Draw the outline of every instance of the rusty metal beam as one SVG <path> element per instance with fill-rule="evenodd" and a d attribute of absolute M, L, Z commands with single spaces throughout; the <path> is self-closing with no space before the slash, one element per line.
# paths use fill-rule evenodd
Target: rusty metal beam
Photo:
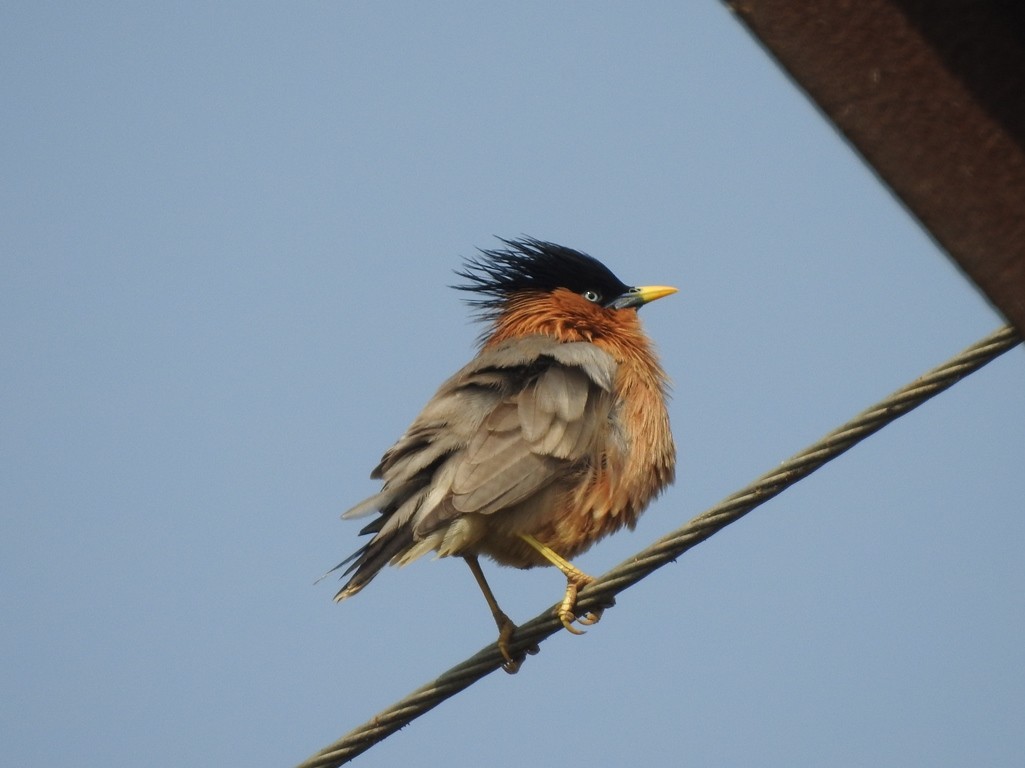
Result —
<path fill-rule="evenodd" d="M 1025 7 L 1025 3 L 987 0 L 727 0 L 727 4 L 837 127 L 903 203 L 1021 334 L 1025 334 Z"/>

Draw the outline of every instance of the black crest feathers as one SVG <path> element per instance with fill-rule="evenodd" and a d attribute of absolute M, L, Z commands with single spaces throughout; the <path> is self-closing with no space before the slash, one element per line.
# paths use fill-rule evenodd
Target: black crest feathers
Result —
<path fill-rule="evenodd" d="M 629 290 L 628 286 L 598 260 L 586 254 L 561 245 L 526 237 L 518 240 L 499 239 L 508 247 L 502 249 L 480 250 L 479 256 L 466 260 L 464 268 L 455 273 L 469 282 L 453 287 L 476 294 L 480 298 L 470 298 L 467 302 L 479 309 L 486 318 L 497 313 L 512 295 L 527 292 L 549 292 L 562 288 L 581 293 L 592 291 L 610 300 Z"/>

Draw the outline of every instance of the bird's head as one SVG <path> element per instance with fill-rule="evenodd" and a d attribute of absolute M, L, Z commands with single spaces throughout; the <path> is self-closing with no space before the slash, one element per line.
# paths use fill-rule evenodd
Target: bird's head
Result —
<path fill-rule="evenodd" d="M 639 330 L 635 311 L 642 305 L 676 292 L 676 288 L 664 286 L 628 286 L 598 260 L 584 253 L 559 245 L 530 238 L 502 241 L 506 247 L 501 249 L 482 250 L 457 273 L 469 282 L 455 287 L 477 295 L 468 301 L 492 327 L 484 339 L 489 344 L 508 338 L 537 333 L 554 336 L 562 341 L 599 341 Z"/>

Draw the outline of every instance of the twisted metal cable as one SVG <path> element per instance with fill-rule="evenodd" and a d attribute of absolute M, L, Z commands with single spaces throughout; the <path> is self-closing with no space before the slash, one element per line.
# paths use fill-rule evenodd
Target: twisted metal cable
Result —
<path fill-rule="evenodd" d="M 1016 331 L 1009 326 L 995 332 L 868 409 L 785 462 L 602 575 L 580 593 L 577 606 L 581 613 L 612 604 L 613 597 L 738 519 L 875 432 L 1022 342 Z M 344 764 L 426 712 L 502 666 L 504 660 L 495 642 L 446 672 L 301 763 L 297 768 L 333 768 Z M 518 628 L 509 649 L 515 654 L 530 649 L 562 628 L 553 606 Z"/>

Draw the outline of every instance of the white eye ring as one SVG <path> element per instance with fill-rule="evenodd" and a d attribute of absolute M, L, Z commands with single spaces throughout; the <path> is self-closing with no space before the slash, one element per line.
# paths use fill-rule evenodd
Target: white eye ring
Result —
<path fill-rule="evenodd" d="M 582 295 L 585 299 L 593 303 L 599 303 L 602 297 L 598 292 L 591 290 L 586 290 Z"/>

